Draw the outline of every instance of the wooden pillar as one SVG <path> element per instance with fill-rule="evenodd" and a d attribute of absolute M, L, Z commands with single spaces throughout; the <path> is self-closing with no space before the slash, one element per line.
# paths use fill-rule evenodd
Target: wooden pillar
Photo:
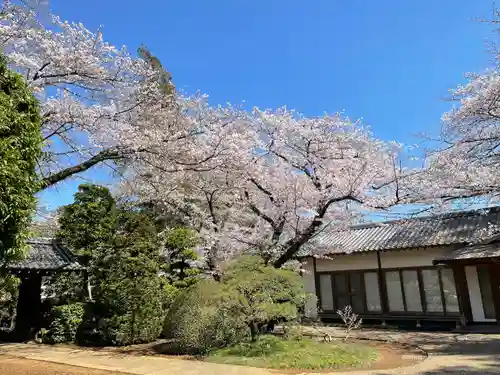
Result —
<path fill-rule="evenodd" d="M 313 270 L 315 289 L 315 293 L 317 298 L 316 309 L 316 316 L 321 310 L 321 305 L 322 307 L 321 301 L 320 284 L 319 277 L 317 273 L 317 270 L 316 257 L 312 256 L 313 262 Z"/>
<path fill-rule="evenodd" d="M 388 305 L 388 297 L 385 279 L 385 275 L 382 269 L 380 251 L 377 251 L 378 278 L 381 303 L 382 313 L 387 314 L 389 310 Z"/>
<path fill-rule="evenodd" d="M 459 263 L 452 264 L 452 269 L 454 277 L 457 296 L 461 318 L 463 318 L 464 322 L 461 321 L 462 324 L 467 324 L 473 322 L 472 312 L 469 293 L 464 265 Z"/>
<path fill-rule="evenodd" d="M 500 323 L 500 266 L 497 262 L 489 264 L 489 271 L 491 282 L 492 293 L 493 301 L 495 309 L 497 323 Z"/>
<path fill-rule="evenodd" d="M 41 292 L 42 278 L 41 274 L 30 273 L 20 274 L 21 283 L 19 289 L 19 294 L 16 313 L 15 338 L 22 341 L 33 339 L 38 331 L 41 317 L 41 309 L 42 305 L 41 300 Z"/>

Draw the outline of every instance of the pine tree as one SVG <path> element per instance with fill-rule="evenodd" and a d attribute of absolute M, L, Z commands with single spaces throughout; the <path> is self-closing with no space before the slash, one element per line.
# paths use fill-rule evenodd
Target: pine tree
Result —
<path fill-rule="evenodd" d="M 196 232 L 190 228 L 180 227 L 171 230 L 168 234 L 165 242 L 167 253 L 167 275 L 173 285 L 178 288 L 186 287 L 196 282 L 201 271 L 193 264 L 198 260 L 198 256 L 195 250 L 195 248 L 199 241 L 198 237 Z"/>

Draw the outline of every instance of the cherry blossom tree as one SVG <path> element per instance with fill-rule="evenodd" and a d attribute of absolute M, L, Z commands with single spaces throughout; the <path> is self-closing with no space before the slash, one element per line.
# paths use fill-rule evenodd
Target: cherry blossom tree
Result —
<path fill-rule="evenodd" d="M 0 42 L 9 60 L 11 66 L 23 75 L 40 101 L 43 118 L 42 130 L 46 144 L 45 155 L 39 166 L 43 189 L 63 181 L 98 165 L 107 165 L 122 173 L 116 166 L 127 165 L 138 159 L 160 165 L 153 160 L 162 159 L 161 167 L 176 170 L 179 166 L 186 168 L 201 164 L 217 151 L 199 143 L 192 137 L 203 132 L 203 125 L 197 122 L 194 114 L 198 105 L 205 100 L 203 96 L 186 97 L 176 93 L 170 80 L 170 76 L 155 57 L 144 47 L 139 50 L 139 56 L 132 56 L 125 47 L 118 48 L 104 41 L 101 30 L 92 32 L 79 23 L 70 23 L 50 14 L 50 23 L 43 22 L 29 6 L 21 6 L 5 1 L 0 16 Z"/>
<path fill-rule="evenodd" d="M 121 192 L 139 202 L 172 208 L 184 214 L 187 220 L 199 229 L 206 247 L 207 260 L 214 270 L 223 260 L 243 252 L 257 252 L 278 267 L 293 258 L 304 244 L 320 232 L 328 224 L 341 229 L 360 219 L 366 210 L 383 210 L 405 201 L 409 193 L 398 159 L 398 145 L 377 140 L 360 122 L 352 122 L 341 114 L 307 118 L 286 109 L 248 112 L 237 106 L 210 106 L 205 95 L 184 96 L 175 91 L 168 74 L 159 62 L 145 47 L 135 56 L 104 41 L 101 30 L 91 31 L 81 24 L 70 23 L 50 14 L 50 24 L 44 24 L 31 9 L 5 3 L 0 16 L 0 41 L 12 66 L 24 76 L 40 100 L 43 114 L 43 132 L 46 142 L 46 156 L 39 165 L 44 189 L 99 165 L 109 165 L 122 174 Z"/>
<path fill-rule="evenodd" d="M 327 223 L 340 230 L 357 221 L 368 210 L 384 210 L 403 202 L 407 196 L 407 189 L 399 183 L 399 176 L 405 172 L 398 162 L 399 145 L 378 140 L 359 122 L 353 122 L 339 114 L 308 119 L 295 112 L 283 108 L 276 111 L 261 111 L 257 109 L 252 113 L 238 112 L 239 127 L 232 126 L 229 136 L 225 127 L 218 126 L 214 128 L 224 129 L 225 137 L 215 137 L 218 143 L 223 138 L 224 150 L 211 159 L 211 168 L 207 170 L 185 170 L 175 175 L 176 181 L 168 174 L 159 175 L 143 163 L 139 167 L 130 191 L 140 198 L 175 205 L 186 212 L 192 222 L 198 226 L 208 244 L 209 258 L 214 264 L 242 252 L 257 252 L 278 268 L 293 259 L 303 245 L 321 231 Z M 200 115 L 199 120 L 206 124 L 208 119 L 218 122 L 218 118 L 210 115 L 207 107 Z"/>
<path fill-rule="evenodd" d="M 492 66 L 481 73 L 469 73 L 465 76 L 467 82 L 450 90 L 453 108 L 442 116 L 441 135 L 436 139 L 437 145 L 428 149 L 426 155 L 425 173 L 421 173 L 413 182 L 417 187 L 415 196 L 416 200 L 446 207 L 457 202 L 470 201 L 480 201 L 485 204 L 498 202 L 500 194 L 500 52 L 494 40 L 490 45 Z M 494 25 L 498 23 L 500 12 L 494 9 L 494 18 L 490 20 L 480 20 Z"/>

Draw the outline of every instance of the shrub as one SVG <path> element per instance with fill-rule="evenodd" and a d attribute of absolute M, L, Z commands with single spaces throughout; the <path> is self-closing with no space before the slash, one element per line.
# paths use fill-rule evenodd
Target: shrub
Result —
<path fill-rule="evenodd" d="M 243 316 L 239 308 L 238 295 L 224 289 L 221 284 L 211 281 L 203 280 L 182 291 L 173 303 L 167 315 L 164 327 L 164 336 L 175 339 L 177 344 L 176 349 L 177 353 L 206 354 L 213 349 L 227 346 L 241 341 L 248 337 L 249 332 Z"/>
<path fill-rule="evenodd" d="M 297 320 L 300 314 L 300 310 L 307 296 L 301 278 L 298 273 L 290 270 L 280 269 L 265 265 L 261 258 L 254 256 L 244 256 L 239 259 L 224 272 L 223 281 L 225 288 L 238 294 L 237 299 L 239 306 L 251 331 L 252 339 L 256 340 L 263 327 L 271 326 L 276 322 Z"/>
<path fill-rule="evenodd" d="M 43 336 L 43 342 L 52 344 L 68 342 L 74 342 L 78 328 L 82 322 L 85 312 L 85 304 L 81 303 L 75 303 L 73 304 L 58 306 L 51 309 L 51 320 L 48 333 Z"/>
<path fill-rule="evenodd" d="M 18 299 L 20 279 L 14 276 L 10 275 L 0 275 L 0 328 L 4 327 L 9 328 L 13 328 L 14 324 L 17 303 Z"/>
<path fill-rule="evenodd" d="M 167 283 L 165 283 L 162 290 L 163 298 L 163 306 L 165 311 L 167 311 L 173 303 L 176 298 L 179 294 L 180 290 L 171 284 Z"/>
<path fill-rule="evenodd" d="M 150 279 L 142 278 L 132 279 L 125 279 L 120 282 L 109 281 L 106 285 L 102 286 L 102 293 L 107 298 L 103 298 L 97 303 L 89 304 L 84 320 L 78 333 L 77 342 L 81 345 L 101 346 L 106 345 L 128 345 L 153 341 L 158 338 L 161 332 L 165 316 L 164 299 L 161 295 L 161 290 L 157 279 L 154 277 Z"/>

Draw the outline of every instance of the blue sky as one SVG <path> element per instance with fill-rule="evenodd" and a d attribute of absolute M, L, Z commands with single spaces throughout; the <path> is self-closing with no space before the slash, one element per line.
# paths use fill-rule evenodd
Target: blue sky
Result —
<path fill-rule="evenodd" d="M 489 57 L 486 52 L 485 39 L 494 37 L 489 26 L 472 21 L 474 17 L 491 15 L 492 2 L 488 0 L 402 0 L 354 1 L 322 0 L 301 1 L 297 0 L 210 0 L 145 0 L 141 2 L 122 0 L 88 0 L 84 1 L 50 0 L 51 9 L 64 19 L 81 22 L 92 30 L 102 25 L 105 39 L 113 44 L 126 45 L 131 52 L 144 43 L 172 74 L 176 86 L 188 92 L 199 90 L 210 95 L 213 104 L 229 101 L 267 109 L 286 105 L 310 116 L 342 110 L 352 118 L 363 118 L 379 138 L 409 143 L 418 141 L 413 135 L 420 132 L 437 133 L 441 114 L 451 106 L 444 99 L 448 89 L 463 81 L 464 72 L 484 70 L 488 65 Z M 70 202 L 78 182 L 63 184 L 43 194 L 41 200 L 51 208 Z M 95 170 L 88 175 L 102 181 L 106 180 L 105 173 Z"/>

